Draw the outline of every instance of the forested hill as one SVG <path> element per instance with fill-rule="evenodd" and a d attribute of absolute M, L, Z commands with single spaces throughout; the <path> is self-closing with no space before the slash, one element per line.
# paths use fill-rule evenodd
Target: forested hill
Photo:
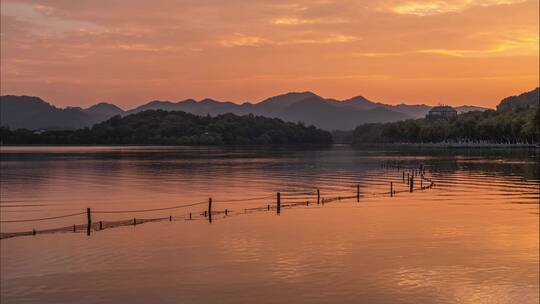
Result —
<path fill-rule="evenodd" d="M 506 98 L 501 101 L 497 107 L 497 111 L 509 111 L 524 110 L 539 107 L 540 99 L 540 88 L 537 88 L 531 91 L 515 96 L 511 96 Z"/>
<path fill-rule="evenodd" d="M 3 144 L 115 144 L 190 145 L 256 145 L 279 144 L 295 145 L 300 144 L 329 144 L 333 141 L 330 133 L 311 126 L 295 123 L 285 122 L 279 119 L 251 115 L 239 116 L 232 114 L 224 114 L 213 117 L 207 116 L 199 116 L 179 111 L 148 110 L 123 117 L 117 116 L 88 128 L 64 131 L 47 131 L 39 134 L 28 130 L 22 129 L 12 131 L 7 128 L 1 128 L 0 139 Z"/>
<path fill-rule="evenodd" d="M 505 99 L 498 105 L 498 110 L 476 111 L 461 114 L 449 120 L 431 120 L 423 119 L 409 120 L 391 123 L 365 124 L 356 128 L 353 135 L 354 144 L 379 143 L 438 143 L 442 142 L 461 143 L 469 143 L 482 142 L 511 144 L 516 143 L 523 143 L 536 144 L 540 143 L 540 111 L 538 98 L 538 88 L 526 94 Z"/>

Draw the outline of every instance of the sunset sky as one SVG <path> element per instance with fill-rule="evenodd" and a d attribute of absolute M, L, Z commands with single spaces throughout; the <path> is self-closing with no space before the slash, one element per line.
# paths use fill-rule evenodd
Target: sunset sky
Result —
<path fill-rule="evenodd" d="M 143 1 L 81 1 L 65 0 L 47 1 L 1 0 L 1 94 L 36 95 L 58 106 L 86 106 L 106 100 L 127 109 L 154 99 L 177 101 L 187 98 L 210 98 L 240 102 L 257 102 L 266 97 L 290 91 L 312 91 L 322 96 L 342 99 L 360 95 L 372 100 L 388 103 L 444 103 L 454 105 L 471 104 L 494 107 L 503 97 L 534 89 L 539 83 L 539 0 L 496 0 L 410 1 L 406 0 L 296 1 L 223 0 L 219 1 L 192 0 L 182 1 L 149 0 Z"/>

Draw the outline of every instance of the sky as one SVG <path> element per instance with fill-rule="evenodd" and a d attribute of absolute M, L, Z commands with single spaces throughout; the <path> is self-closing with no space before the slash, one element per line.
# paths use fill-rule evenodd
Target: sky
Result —
<path fill-rule="evenodd" d="M 177 101 L 189 98 L 211 98 L 236 102 L 257 102 L 267 97 L 291 91 L 311 91 L 324 97 L 343 99 L 361 95 L 371 100 L 388 103 L 418 103 L 459 105 L 468 104 L 493 107 L 504 97 L 531 90 L 539 84 L 539 0 L 426 0 L 362 0 L 339 1 L 325 0 L 270 1 L 252 0 L 165 0 L 51 1 L 1 0 L 1 53 L 0 90 L 2 95 L 7 94 L 39 96 L 57 106 L 87 106 L 100 102 L 111 102 L 127 109 L 155 99 Z"/>

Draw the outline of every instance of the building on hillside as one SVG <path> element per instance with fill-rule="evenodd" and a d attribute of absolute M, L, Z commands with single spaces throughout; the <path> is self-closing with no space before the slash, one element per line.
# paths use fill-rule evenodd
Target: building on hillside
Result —
<path fill-rule="evenodd" d="M 448 120 L 452 118 L 457 116 L 457 111 L 453 108 L 449 106 L 435 106 L 430 110 L 426 116 L 426 119 L 431 120 Z"/>

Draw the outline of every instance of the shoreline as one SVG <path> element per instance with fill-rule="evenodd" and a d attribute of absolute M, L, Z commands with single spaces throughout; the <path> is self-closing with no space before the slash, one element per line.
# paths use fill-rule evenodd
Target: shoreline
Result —
<path fill-rule="evenodd" d="M 483 144 L 453 143 L 366 143 L 362 144 L 344 143 L 335 143 L 326 145 L 308 144 L 291 144 L 269 145 L 182 145 L 138 144 L 0 144 L 0 149 L 4 147 L 231 147 L 248 148 L 252 147 L 256 148 L 267 147 L 292 148 L 324 148 L 345 146 L 349 146 L 353 148 L 365 148 L 388 147 L 397 148 L 395 147 L 410 148 L 489 148 L 517 148 L 540 149 L 540 144 L 503 144 L 487 143 Z"/>
<path fill-rule="evenodd" d="M 353 144 L 352 147 L 394 147 L 417 148 L 471 148 L 476 149 L 491 148 L 519 148 L 536 149 L 540 149 L 540 144 L 503 144 L 487 143 L 483 144 L 459 143 L 383 143 L 379 144 Z"/>

